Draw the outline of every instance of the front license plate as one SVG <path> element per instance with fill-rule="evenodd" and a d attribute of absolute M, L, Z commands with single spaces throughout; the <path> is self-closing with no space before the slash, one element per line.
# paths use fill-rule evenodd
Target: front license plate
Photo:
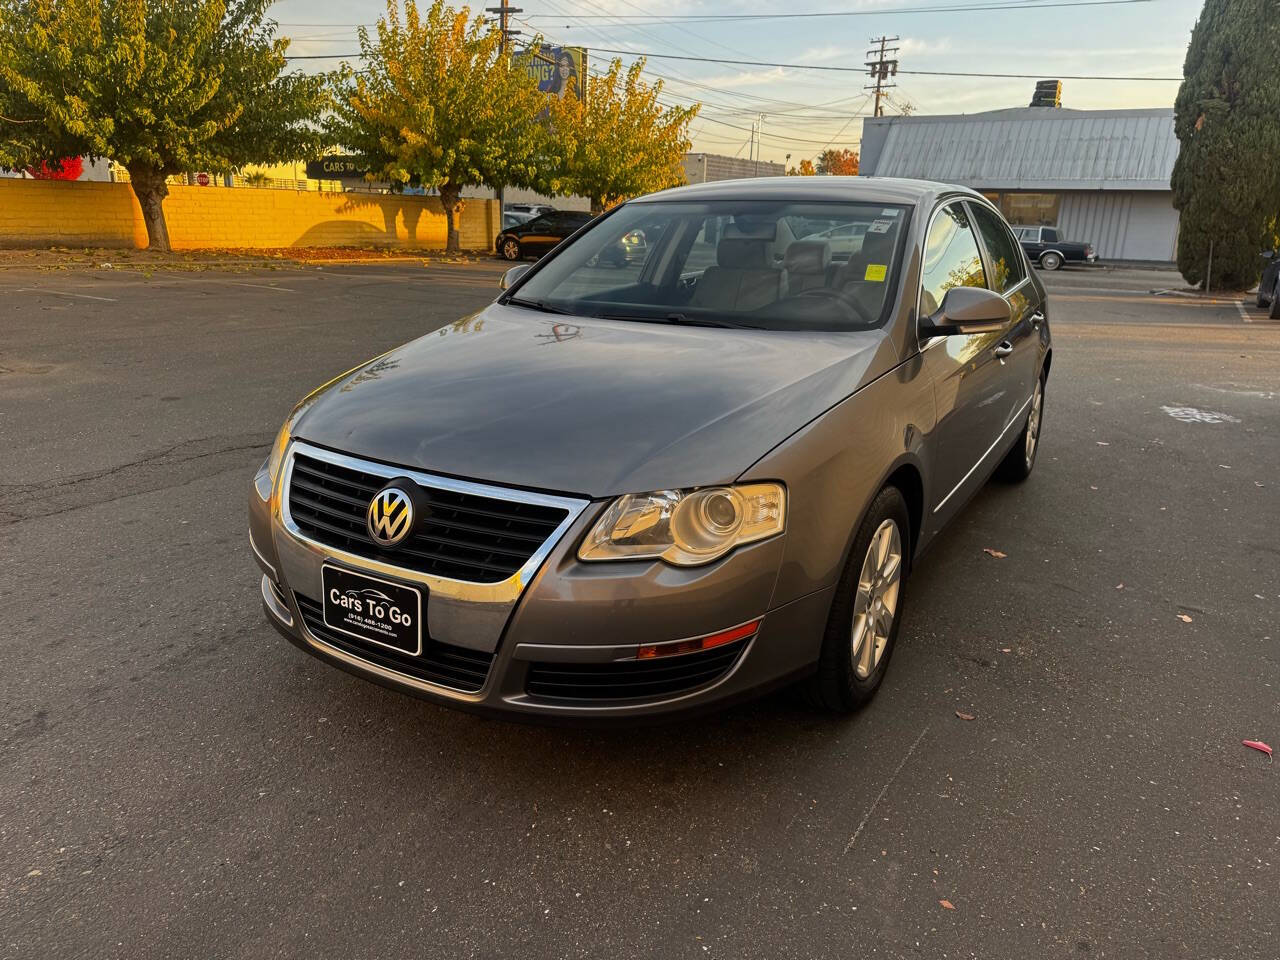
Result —
<path fill-rule="evenodd" d="M 422 590 L 333 566 L 325 565 L 322 569 L 324 623 L 329 628 L 363 640 L 414 655 L 420 655 L 422 647 Z"/>

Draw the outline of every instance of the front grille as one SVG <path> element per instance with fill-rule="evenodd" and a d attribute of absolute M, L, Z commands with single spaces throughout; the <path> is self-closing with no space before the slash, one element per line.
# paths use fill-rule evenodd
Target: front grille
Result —
<path fill-rule="evenodd" d="M 420 680 L 466 692 L 477 692 L 483 685 L 495 655 L 424 638 L 422 655 L 418 656 L 400 652 L 335 631 L 324 624 L 322 604 L 295 592 L 294 596 L 307 630 L 325 644 L 380 667 Z"/>
<path fill-rule="evenodd" d="M 710 683 L 726 674 L 749 641 L 743 640 L 707 651 L 648 660 L 634 660 L 609 663 L 531 663 L 525 687 L 530 696 L 550 699 L 583 701 L 652 699 L 684 692 Z"/>
<path fill-rule="evenodd" d="M 289 513 L 295 525 L 311 540 L 357 555 L 443 578 L 482 583 L 499 583 L 518 571 L 566 518 L 567 509 L 420 486 L 431 509 L 430 516 L 417 520 L 413 534 L 390 550 L 381 548 L 367 535 L 366 512 L 372 496 L 388 482 L 386 477 L 338 465 L 295 452 L 288 494 Z"/>

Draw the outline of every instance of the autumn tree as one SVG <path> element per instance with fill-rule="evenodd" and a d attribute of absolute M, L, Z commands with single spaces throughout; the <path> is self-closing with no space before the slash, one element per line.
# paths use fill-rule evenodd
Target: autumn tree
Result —
<path fill-rule="evenodd" d="M 1194 284 L 1205 283 L 1212 244 L 1212 286 L 1243 289 L 1258 281 L 1266 225 L 1280 208 L 1280 20 L 1274 0 L 1207 0 L 1193 30 L 1184 66 L 1184 78 L 1175 103 L 1175 131 L 1181 146 L 1172 176 L 1175 207 L 1179 209 L 1178 266 L 1185 279 Z"/>
<path fill-rule="evenodd" d="M 788 168 L 786 172 L 788 176 L 814 176 L 817 172 L 812 161 L 808 159 L 801 159 L 797 167 Z"/>
<path fill-rule="evenodd" d="M 112 159 L 128 170 L 153 249 L 168 250 L 170 245 L 163 209 L 167 176 L 194 170 L 229 172 L 243 164 L 298 159 L 319 152 L 321 141 L 312 120 L 324 106 L 323 79 L 284 72 L 287 40 L 275 37 L 275 24 L 265 19 L 269 0 L 0 0 L 0 166 L 37 166 L 56 158 L 76 156 Z"/>
<path fill-rule="evenodd" d="M 817 174 L 828 175 L 853 176 L 858 175 L 859 163 L 859 155 L 855 150 L 828 148 L 819 155 L 816 166 Z"/>
<path fill-rule="evenodd" d="M 547 158 L 546 99 L 526 70 L 503 52 L 501 32 L 467 9 L 454 10 L 438 0 L 421 15 L 413 0 L 405 0 L 402 16 L 397 0 L 388 0 L 386 15 L 379 20 L 374 36 L 360 27 L 360 45 L 366 69 L 358 73 L 346 68 L 335 80 L 335 109 L 328 127 L 333 138 L 394 184 L 437 188 L 445 212 L 448 251 L 460 249 L 457 219 L 462 188 L 469 186 L 517 186 L 554 191 L 553 162 Z"/>
<path fill-rule="evenodd" d="M 559 159 L 558 192 L 588 197 L 596 214 L 629 198 L 684 183 L 681 161 L 690 146 L 688 127 L 701 105 L 666 107 L 658 101 L 663 82 L 648 83 L 643 79 L 644 59 L 637 60 L 624 71 L 620 60 L 614 59 L 605 73 L 587 77 L 585 101 L 568 97 L 551 99 L 550 130 Z"/>

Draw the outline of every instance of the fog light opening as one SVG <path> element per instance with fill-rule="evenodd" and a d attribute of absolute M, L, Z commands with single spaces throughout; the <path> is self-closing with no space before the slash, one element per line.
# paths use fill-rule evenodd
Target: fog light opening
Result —
<path fill-rule="evenodd" d="M 704 651 L 729 644 L 751 636 L 757 632 L 762 619 L 757 619 L 729 629 L 697 638 L 643 645 L 637 648 L 636 659 L 652 659 Z"/>

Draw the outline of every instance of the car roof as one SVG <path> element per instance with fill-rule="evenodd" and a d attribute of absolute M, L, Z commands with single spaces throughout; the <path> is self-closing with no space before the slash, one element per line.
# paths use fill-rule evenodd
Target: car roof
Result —
<path fill-rule="evenodd" d="M 777 176 L 747 179 L 715 181 L 673 188 L 639 198 L 635 202 L 679 200 L 744 200 L 829 201 L 864 201 L 921 205 L 929 203 L 938 197 L 957 193 L 974 197 L 982 197 L 977 192 L 962 186 L 931 181 L 898 178 L 855 176 Z"/>

